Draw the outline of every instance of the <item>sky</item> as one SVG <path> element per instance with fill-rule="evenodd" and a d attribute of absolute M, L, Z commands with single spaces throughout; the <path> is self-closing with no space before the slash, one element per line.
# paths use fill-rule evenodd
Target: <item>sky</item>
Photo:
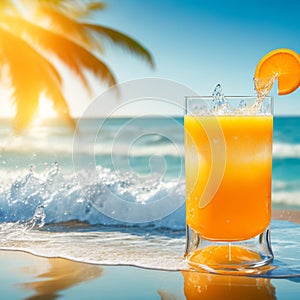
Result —
<path fill-rule="evenodd" d="M 270 51 L 277 48 L 291 48 L 300 54 L 300 0 L 253 0 L 249 1 L 227 0 L 143 0 L 106 0 L 107 9 L 97 12 L 90 21 L 119 30 L 135 39 L 151 52 L 155 63 L 155 68 L 151 68 L 140 58 L 112 45 L 107 45 L 105 55 L 100 56 L 113 71 L 119 83 L 150 77 L 161 78 L 171 80 L 183 85 L 201 95 L 211 95 L 216 84 L 221 83 L 225 95 L 254 95 L 253 75 L 257 64 L 262 57 Z M 68 79 L 65 91 L 73 116 L 80 116 L 84 115 L 92 100 L 106 91 L 107 87 L 100 83 L 98 79 L 90 77 L 93 87 L 93 96 L 89 95 L 78 81 L 72 81 L 72 74 L 64 69 L 64 74 Z M 275 97 L 275 115 L 300 115 L 300 88 L 292 94 L 278 97 L 276 83 L 270 94 Z M 49 106 L 45 101 L 41 107 L 46 115 L 49 111 Z M 104 109 L 104 105 L 97 113 Z"/>
<path fill-rule="evenodd" d="M 200 95 L 211 95 L 216 84 L 221 83 L 225 95 L 254 95 L 253 76 L 257 64 L 262 57 L 271 50 L 278 48 L 291 48 L 300 54 L 300 0 L 262 0 L 242 1 L 232 0 L 228 1 L 214 0 L 153 0 L 149 1 L 131 0 L 106 0 L 107 8 L 93 17 L 93 21 L 126 33 L 144 45 L 152 53 L 155 63 L 154 70 L 137 57 L 114 47 L 107 47 L 104 59 L 116 75 L 118 82 L 150 77 L 162 78 L 175 81 L 190 88 Z M 275 115 L 291 115 L 300 114 L 300 88 L 292 94 L 284 96 L 277 96 L 277 88 L 275 84 L 270 94 L 275 97 Z M 85 101 L 72 106 L 73 111 L 77 114 L 84 109 Z M 103 87 L 94 89 L 101 94 Z"/>

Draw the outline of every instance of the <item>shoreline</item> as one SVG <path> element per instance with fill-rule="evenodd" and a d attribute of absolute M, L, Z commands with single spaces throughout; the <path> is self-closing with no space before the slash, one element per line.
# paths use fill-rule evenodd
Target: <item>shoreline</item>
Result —
<path fill-rule="evenodd" d="M 123 230 L 117 226 L 104 231 L 100 228 L 96 229 L 92 226 L 86 223 L 74 223 L 73 221 L 59 224 L 60 230 L 30 230 L 25 232 L 23 228 L 13 227 L 13 232 L 6 236 L 4 235 L 0 243 L 0 251 L 13 251 L 25 253 L 39 257 L 50 258 L 61 258 L 74 261 L 75 262 L 107 266 L 128 266 L 151 270 L 168 271 L 174 272 L 182 270 L 189 270 L 188 264 L 181 258 L 184 252 L 185 242 L 185 231 L 181 232 L 180 236 L 165 235 L 162 240 L 160 235 L 150 235 L 145 238 L 140 234 L 135 235 L 136 231 L 131 227 L 131 231 Z M 300 210 L 272 210 L 272 220 L 289 222 L 292 226 L 300 224 Z M 274 235 L 276 231 L 277 245 L 280 238 L 279 231 L 282 225 L 274 227 Z M 161 243 L 168 243 L 171 247 L 163 248 Z M 293 233 L 289 232 L 289 238 L 292 239 Z M 280 247 L 287 245 L 281 242 Z M 103 243 L 105 247 L 97 247 Z M 281 252 L 281 259 L 285 259 Z M 129 245 L 137 245 L 133 248 Z M 92 251 L 92 249 L 98 249 L 98 251 Z M 124 239 L 128 242 L 124 244 Z M 107 239 L 107 243 L 103 242 Z M 148 245 L 150 250 L 147 250 Z"/>

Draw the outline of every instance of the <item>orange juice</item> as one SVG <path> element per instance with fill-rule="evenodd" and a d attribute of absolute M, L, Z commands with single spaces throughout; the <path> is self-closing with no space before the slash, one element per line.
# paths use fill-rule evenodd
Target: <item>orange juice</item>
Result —
<path fill-rule="evenodd" d="M 272 135 L 273 121 L 272 115 L 263 115 L 251 116 L 247 115 L 201 116 L 186 115 L 184 119 L 185 135 L 186 194 L 186 221 L 188 226 L 206 239 L 218 241 L 228 241 L 247 240 L 263 232 L 269 225 L 271 217 Z M 221 174 L 220 178 L 208 186 L 209 179 L 217 172 Z M 203 199 L 209 187 L 211 199 Z M 211 125 L 219 127 L 207 130 Z M 217 134 L 217 130 L 223 134 Z"/>

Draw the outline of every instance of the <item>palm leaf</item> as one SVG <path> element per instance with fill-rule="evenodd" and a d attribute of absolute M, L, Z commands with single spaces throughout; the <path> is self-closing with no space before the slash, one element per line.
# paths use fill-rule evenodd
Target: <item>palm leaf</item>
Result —
<path fill-rule="evenodd" d="M 10 11 L 16 11 L 15 5 L 13 4 L 11 0 L 1 0 L 0 3 L 0 11 L 2 12 L 7 11 L 5 12 Z"/>
<path fill-rule="evenodd" d="M 59 29 L 62 33 L 75 40 L 76 43 L 82 44 L 88 48 L 103 51 L 103 39 L 108 40 L 119 46 L 120 46 L 126 50 L 128 50 L 132 53 L 137 55 L 144 59 L 153 67 L 154 65 L 152 57 L 149 51 L 139 43 L 127 35 L 115 30 L 104 26 L 93 24 L 86 23 L 82 23 L 73 18 L 66 15 L 65 13 L 51 7 L 41 7 L 40 12 L 43 17 L 48 17 L 52 20 L 51 25 L 55 30 Z"/>
<path fill-rule="evenodd" d="M 83 26 L 93 31 L 98 34 L 101 38 L 106 39 L 114 43 L 135 54 L 140 56 L 141 58 L 146 60 L 153 68 L 154 64 L 151 54 L 150 53 L 150 52 L 139 43 L 132 38 L 125 34 L 113 29 L 100 25 L 85 23 L 81 23 L 82 25 Z"/>
<path fill-rule="evenodd" d="M 14 102 L 16 106 L 16 113 L 14 127 L 16 132 L 19 132 L 29 125 L 38 110 L 40 94 L 44 91 L 48 92 L 51 91 L 48 95 L 54 104 L 54 107 L 58 114 L 62 117 L 74 127 L 75 125 L 70 116 L 66 102 L 61 92 L 61 79 L 55 68 L 42 56 L 25 42 L 7 31 L 0 28 L 0 41 L 1 53 L 0 58 L 3 63 L 9 63 L 10 67 L 10 74 L 12 79 L 12 83 L 14 87 Z M 20 55 L 20 49 L 22 49 L 22 55 Z"/>
<path fill-rule="evenodd" d="M 102 81 L 107 82 L 109 86 L 115 85 L 116 81 L 114 76 L 106 64 L 83 47 L 64 37 L 58 34 L 45 29 L 20 18 L 10 17 L 6 19 L 12 19 L 10 29 L 11 29 L 20 36 L 26 34 L 26 38 L 30 43 L 34 43 L 45 49 L 50 51 L 53 53 L 63 62 L 76 74 L 77 74 L 87 89 L 89 90 L 90 88 L 83 69 L 87 69 L 95 75 L 100 77 Z"/>
<path fill-rule="evenodd" d="M 39 8 L 38 15 L 42 20 L 46 18 L 50 18 L 51 22 L 51 29 L 56 32 L 68 37 L 68 38 L 81 45 L 89 49 L 93 49 L 98 51 L 103 52 L 103 48 L 98 40 L 94 38 L 90 31 L 83 26 L 75 19 L 70 17 L 61 11 L 60 11 L 53 7 L 47 6 L 43 6 Z"/>
<path fill-rule="evenodd" d="M 56 68 L 50 62 L 52 58 L 47 55 L 53 53 L 76 74 L 88 90 L 91 89 L 84 70 L 89 71 L 112 87 L 116 82 L 113 73 L 103 60 L 93 54 L 93 50 L 102 51 L 106 40 L 144 59 L 152 66 L 154 65 L 151 55 L 148 50 L 136 41 L 125 34 L 104 26 L 81 22 L 80 18 L 88 16 L 93 12 L 104 8 L 105 4 L 99 1 L 43 0 L 34 1 L 24 0 L 16 5 L 16 1 L 6 0 L 0 0 L 0 64 L 0 68 L 5 65 L 9 65 L 12 84 L 14 88 L 14 103 L 16 107 L 15 126 L 17 131 L 22 130 L 31 122 L 38 108 L 41 93 L 46 93 L 52 102 L 55 110 L 61 116 L 74 128 L 76 124 L 71 117 L 67 103 L 62 92 L 62 80 Z M 25 19 L 24 9 L 28 9 L 27 5 L 30 5 L 29 13 L 37 12 L 44 18 L 38 23 L 31 23 L 31 18 Z M 50 28 L 45 28 L 40 25 L 45 19 L 51 22 Z"/>
<path fill-rule="evenodd" d="M 96 2 L 92 1 L 94 2 L 88 2 L 87 4 L 88 12 L 98 10 L 102 10 L 106 8 L 106 4 L 102 2 L 96 1 L 98 2 L 94 1 Z"/>
<path fill-rule="evenodd" d="M 106 7 L 105 3 L 101 1 L 84 1 L 64 0 L 39 0 L 40 7 L 51 7 L 57 10 L 63 11 L 65 14 L 73 18 L 79 18 L 87 16 L 89 16 L 93 11 L 102 10 Z"/>
<path fill-rule="evenodd" d="M 104 2 L 98 1 L 90 1 L 92 2 L 87 1 L 85 2 L 81 1 L 81 3 L 76 5 L 77 4 L 73 2 L 75 1 L 69 0 L 71 1 L 63 1 L 65 2 L 69 2 L 70 5 L 68 5 L 67 9 L 63 9 L 64 13 L 74 18 L 80 18 L 88 16 L 94 11 L 102 10 L 106 8 L 106 4 Z"/>

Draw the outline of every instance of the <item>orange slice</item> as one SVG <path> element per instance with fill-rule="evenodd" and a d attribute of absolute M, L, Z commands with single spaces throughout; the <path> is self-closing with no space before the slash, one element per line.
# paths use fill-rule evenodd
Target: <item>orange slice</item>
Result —
<path fill-rule="evenodd" d="M 272 87 L 275 79 L 278 78 L 278 94 L 281 95 L 289 94 L 296 90 L 300 85 L 300 57 L 298 53 L 294 51 L 289 49 L 282 48 L 271 51 L 267 54 L 261 59 L 256 68 L 254 77 L 255 83 L 255 87 L 257 91 L 258 95 L 265 96 L 268 94 Z"/>

